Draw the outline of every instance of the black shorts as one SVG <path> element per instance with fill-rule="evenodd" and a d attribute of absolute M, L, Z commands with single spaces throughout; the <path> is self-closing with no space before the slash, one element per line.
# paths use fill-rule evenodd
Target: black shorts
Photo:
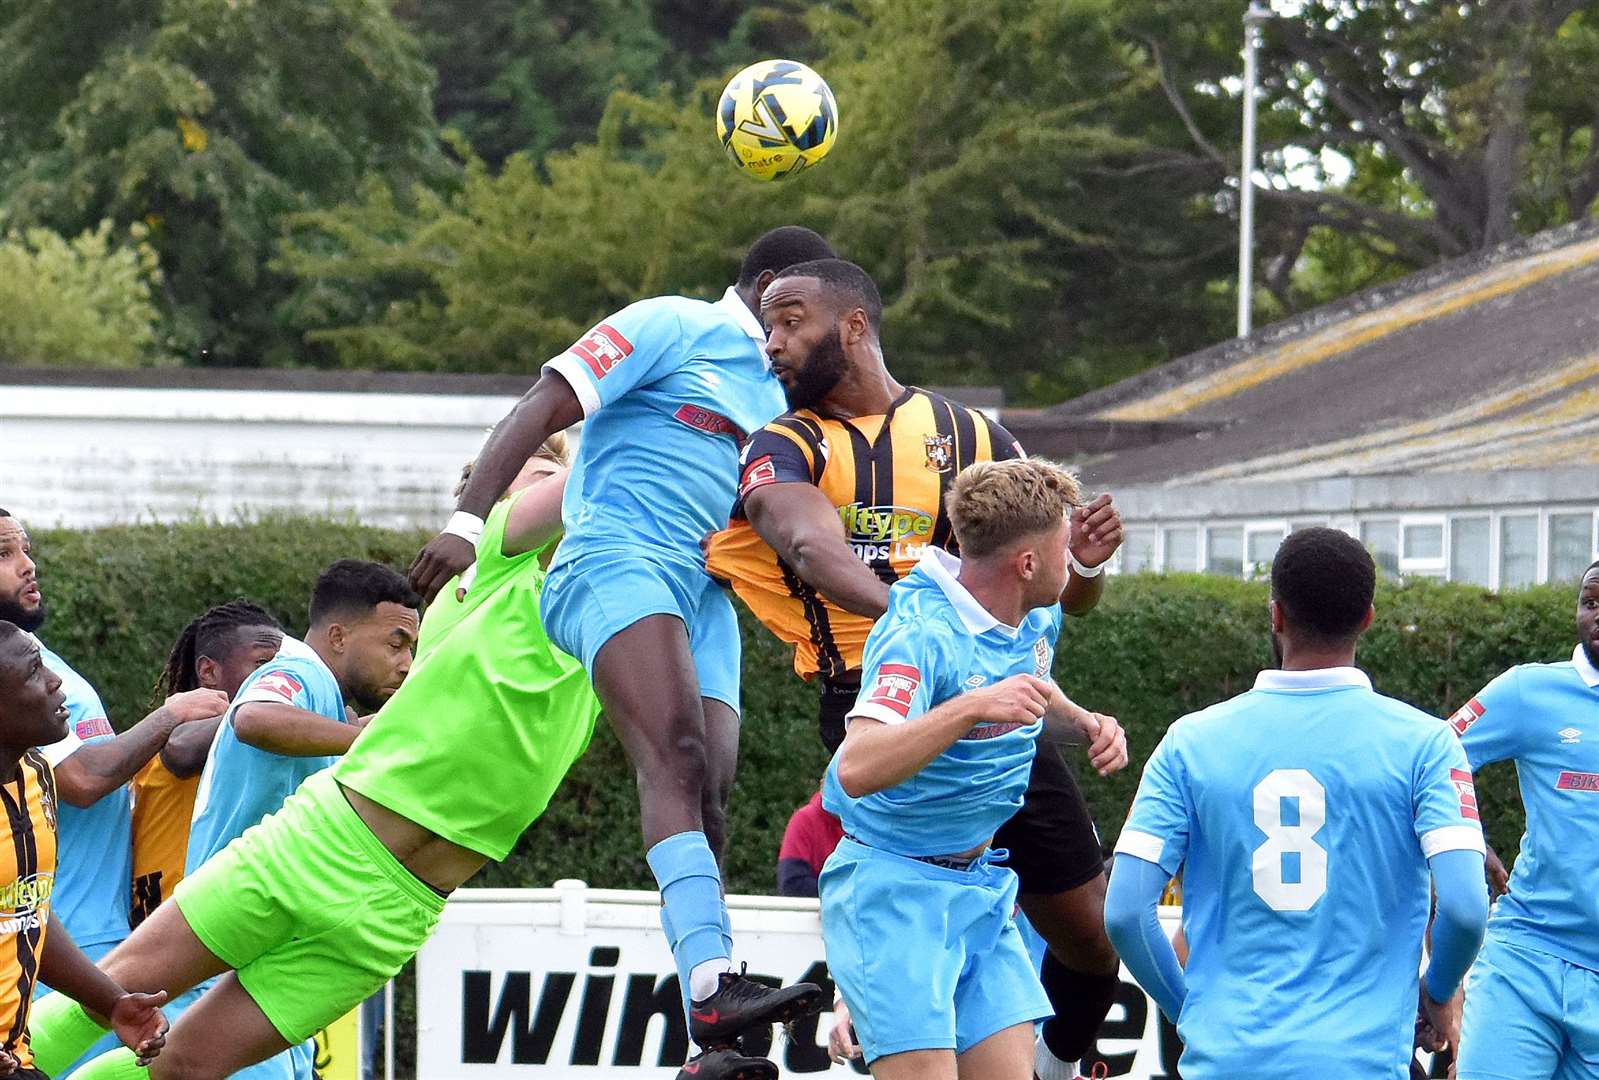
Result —
<path fill-rule="evenodd" d="M 1020 894 L 1054 894 L 1080 887 L 1104 872 L 1104 854 L 1084 796 L 1057 745 L 1039 742 L 1022 807 L 995 835 L 994 846 L 1010 851 L 1006 863 L 1019 877 Z"/>
<path fill-rule="evenodd" d="M 1021 894 L 1055 894 L 1079 887 L 1103 873 L 1104 857 L 1088 806 L 1058 747 L 1040 742 L 1037 749 L 1022 807 L 996 834 L 993 846 L 1010 851 L 1006 864 L 1017 873 Z M 850 672 L 851 678 L 820 682 L 819 726 L 821 738 L 831 754 L 836 752 L 844 737 L 844 720 L 860 692 L 859 672 Z"/>

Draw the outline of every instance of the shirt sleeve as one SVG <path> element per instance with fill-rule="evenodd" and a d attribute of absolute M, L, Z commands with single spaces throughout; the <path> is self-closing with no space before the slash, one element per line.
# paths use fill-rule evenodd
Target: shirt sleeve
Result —
<path fill-rule="evenodd" d="M 1458 738 L 1474 771 L 1494 762 L 1514 757 L 1520 752 L 1523 732 L 1521 700 L 1518 669 L 1512 668 L 1496 678 L 1458 710 L 1448 721 Z"/>
<path fill-rule="evenodd" d="M 1484 853 L 1485 849 L 1472 775 L 1465 750 L 1447 731 L 1440 729 L 1425 745 L 1413 785 L 1414 827 L 1423 854 L 1428 860 L 1441 851 L 1462 850 Z"/>
<path fill-rule="evenodd" d="M 783 430 L 769 426 L 757 432 L 747 444 L 741 458 L 741 472 L 738 496 L 740 505 L 750 492 L 773 483 L 812 483 L 814 476 L 811 460 L 807 456 L 807 450 L 792 436 Z"/>
<path fill-rule="evenodd" d="M 248 703 L 286 704 L 309 711 L 314 711 L 305 678 L 289 666 L 275 662 L 269 662 L 256 675 L 252 682 L 242 690 L 233 703 L 233 708 Z"/>
<path fill-rule="evenodd" d="M 1192 824 L 1192 816 L 1186 767 L 1177 746 L 1174 731 L 1169 730 L 1147 762 L 1129 816 L 1116 844 L 1115 851 L 1158 865 L 1169 878 L 1177 873 L 1185 861 Z"/>
<path fill-rule="evenodd" d="M 862 690 L 846 718 L 846 724 L 858 716 L 890 725 L 901 724 L 927 713 L 935 703 L 935 687 L 943 673 L 937 635 L 921 630 L 902 620 L 891 623 L 879 622 L 868 637 L 863 663 Z"/>
<path fill-rule="evenodd" d="M 990 442 L 992 460 L 997 461 L 1016 459 L 1025 459 L 1027 455 L 1016 438 L 1006 429 L 986 416 L 982 417 L 987 425 Z"/>
<path fill-rule="evenodd" d="M 543 371 L 559 373 L 572 387 L 587 417 L 631 390 L 661 378 L 683 362 L 684 353 L 681 348 L 682 328 L 678 313 L 663 297 L 635 303 L 602 321 L 561 354 L 544 363 Z"/>
<path fill-rule="evenodd" d="M 57 742 L 40 748 L 40 752 L 52 768 L 56 768 L 83 744 L 82 740 L 76 734 L 75 725 L 69 724 L 66 736 Z"/>

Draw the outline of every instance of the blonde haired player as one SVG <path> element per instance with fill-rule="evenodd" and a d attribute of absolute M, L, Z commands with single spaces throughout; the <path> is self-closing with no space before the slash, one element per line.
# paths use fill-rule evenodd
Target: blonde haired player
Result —
<path fill-rule="evenodd" d="M 1012 918 L 1018 881 L 989 840 L 1022 803 L 1037 740 L 1046 729 L 1087 746 L 1090 763 L 1104 775 L 1126 765 L 1126 738 L 1114 719 L 1079 708 L 1049 677 L 1061 623 L 1070 510 L 1083 501 L 1075 476 L 1051 463 L 1035 459 L 977 463 L 957 476 L 950 491 L 949 513 L 962 556 L 931 546 L 914 570 L 891 588 L 888 609 L 867 639 L 861 696 L 848 714 L 845 739 L 825 778 L 824 804 L 841 818 L 846 835 L 821 874 L 822 920 L 830 970 L 851 1012 L 858 1041 L 874 1077 L 910 1080 L 1028 1080 L 1034 1065 L 1033 1023 L 1051 1010 Z"/>

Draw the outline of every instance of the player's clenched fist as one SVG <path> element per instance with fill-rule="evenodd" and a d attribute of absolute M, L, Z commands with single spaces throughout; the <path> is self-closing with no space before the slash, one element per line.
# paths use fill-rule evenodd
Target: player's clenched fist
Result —
<path fill-rule="evenodd" d="M 170 695 L 162 705 L 177 723 L 183 723 L 214 718 L 223 714 L 228 709 L 229 699 L 227 695 L 218 690 L 199 688 Z"/>
<path fill-rule="evenodd" d="M 974 723 L 1031 723 L 1042 719 L 1048 710 L 1051 686 L 1043 680 L 1028 674 L 1018 674 L 968 694 L 967 704 L 972 708 Z"/>
<path fill-rule="evenodd" d="M 1091 719 L 1092 729 L 1084 732 L 1088 737 L 1087 754 L 1091 765 L 1104 777 L 1125 767 L 1129 763 L 1125 732 L 1115 718 L 1108 715 L 1089 712 L 1087 716 Z"/>
<path fill-rule="evenodd" d="M 474 563 L 476 555 L 475 547 L 466 539 L 456 534 L 446 532 L 438 535 L 423 548 L 408 571 L 410 582 L 424 600 L 430 602 L 450 579 L 464 571 Z"/>

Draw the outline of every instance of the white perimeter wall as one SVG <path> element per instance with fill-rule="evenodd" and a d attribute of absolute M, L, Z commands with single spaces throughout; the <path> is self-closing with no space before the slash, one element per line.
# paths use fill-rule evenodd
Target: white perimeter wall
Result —
<path fill-rule="evenodd" d="M 372 525 L 438 527 L 446 519 L 461 464 L 476 455 L 487 431 L 516 402 L 512 396 L 293 391 L 155 389 L 0 385 L 0 503 L 37 528 L 60 524 L 75 527 L 202 516 L 226 519 L 284 511 L 348 516 Z"/>

